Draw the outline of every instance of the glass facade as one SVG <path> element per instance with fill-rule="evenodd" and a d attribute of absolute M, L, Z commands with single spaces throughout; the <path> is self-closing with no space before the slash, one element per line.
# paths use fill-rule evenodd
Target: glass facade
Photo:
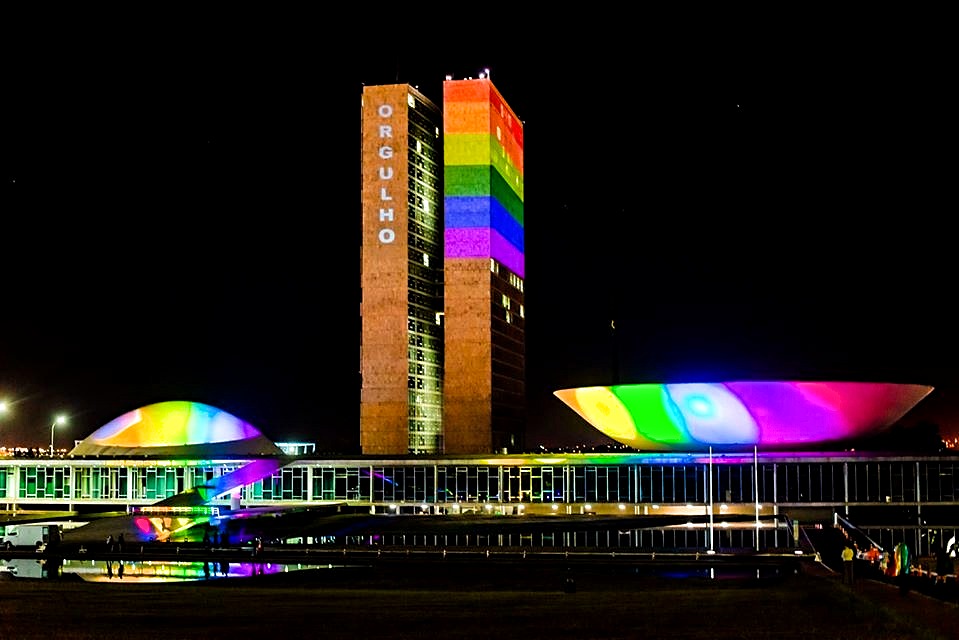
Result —
<path fill-rule="evenodd" d="M 438 117 L 435 107 L 420 98 L 414 93 L 410 93 L 408 162 L 409 170 L 408 203 L 408 291 L 407 310 L 409 431 L 409 453 L 438 453 L 443 449 L 442 424 L 443 336 L 441 323 L 437 319 L 443 307 L 442 192 L 441 142 L 437 125 Z"/>
<path fill-rule="evenodd" d="M 322 461 L 303 458 L 244 488 L 243 498 L 251 503 L 342 501 L 445 504 L 450 503 L 650 503 L 677 504 L 717 502 L 846 507 L 904 504 L 959 505 L 959 458 L 890 458 L 878 460 L 809 457 L 776 461 L 758 455 L 758 467 L 750 461 L 729 462 L 717 458 L 710 464 L 698 460 L 659 462 L 656 456 L 612 456 L 617 462 L 602 464 L 600 455 L 565 455 L 561 464 L 538 463 L 513 457 L 499 463 L 494 456 L 475 463 L 426 459 L 366 462 L 360 460 Z M 82 501 L 119 500 L 143 504 L 165 499 L 243 467 L 243 461 L 193 463 L 188 461 L 137 462 L 137 467 L 120 464 L 93 466 L 89 462 L 0 461 L 0 500 L 13 503 L 34 499 Z"/>
<path fill-rule="evenodd" d="M 335 460 L 300 458 L 270 475 L 243 487 L 238 496 L 245 506 L 307 506 L 328 501 L 368 505 L 372 512 L 530 514 L 594 514 L 640 516 L 684 513 L 775 514 L 808 521 L 809 514 L 834 513 L 854 523 L 884 546 L 905 540 L 921 551 L 924 535 L 929 540 L 953 537 L 959 525 L 959 457 L 871 457 L 863 456 L 758 454 L 754 456 L 719 456 L 640 454 L 573 454 L 551 458 L 510 456 L 455 459 Z M 6 509 L 93 509 L 103 505 L 145 506 L 202 485 L 242 467 L 246 461 L 90 461 L 0 460 L 0 504 Z M 237 496 L 223 495 L 213 504 L 227 504 Z M 628 536 L 652 535 L 630 528 Z M 702 535 L 691 531 L 682 535 Z"/>

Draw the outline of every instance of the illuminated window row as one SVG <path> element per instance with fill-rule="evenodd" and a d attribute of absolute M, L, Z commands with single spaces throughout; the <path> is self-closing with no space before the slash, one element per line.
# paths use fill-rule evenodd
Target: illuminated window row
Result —
<path fill-rule="evenodd" d="M 953 510 L 959 499 L 959 462 L 947 460 L 764 462 L 756 470 L 751 463 L 727 463 L 713 465 L 713 496 L 708 496 L 709 466 L 701 463 L 675 464 L 465 465 L 378 466 L 372 469 L 363 465 L 331 466 L 302 460 L 284 468 L 271 477 L 246 486 L 245 493 L 251 501 L 359 500 L 442 503 L 500 501 L 509 502 L 696 503 L 709 501 L 747 503 L 754 501 L 757 485 L 759 502 L 779 504 L 841 504 L 878 505 L 928 503 L 922 510 L 927 516 L 940 507 Z M 87 464 L 73 468 L 67 463 L 55 465 L 0 466 L 0 499 L 151 502 L 209 482 L 242 466 L 237 463 L 190 466 L 91 467 Z M 438 414 L 423 413 L 421 422 L 426 428 Z M 423 408 L 439 412 L 439 404 L 424 404 Z M 431 433 L 429 427 L 418 433 Z"/>

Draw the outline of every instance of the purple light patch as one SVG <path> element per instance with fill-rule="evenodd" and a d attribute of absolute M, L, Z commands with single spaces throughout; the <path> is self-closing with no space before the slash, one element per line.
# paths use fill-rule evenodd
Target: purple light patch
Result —
<path fill-rule="evenodd" d="M 447 228 L 444 233 L 445 253 L 445 258 L 494 258 L 520 277 L 525 277 L 525 258 L 523 253 L 514 247 L 498 233 L 491 232 L 489 228 L 469 228 L 451 229 Z"/>

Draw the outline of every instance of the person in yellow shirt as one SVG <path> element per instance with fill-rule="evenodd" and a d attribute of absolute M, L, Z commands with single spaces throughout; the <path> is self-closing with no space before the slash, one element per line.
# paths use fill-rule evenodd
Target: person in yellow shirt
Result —
<path fill-rule="evenodd" d="M 854 560 L 855 554 L 853 548 L 847 544 L 842 551 L 843 569 L 843 584 L 854 585 Z"/>

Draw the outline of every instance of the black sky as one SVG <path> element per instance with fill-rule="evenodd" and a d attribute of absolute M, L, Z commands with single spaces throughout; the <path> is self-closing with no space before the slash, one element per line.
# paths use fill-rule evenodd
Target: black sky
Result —
<path fill-rule="evenodd" d="M 363 84 L 410 82 L 439 103 L 444 76 L 469 77 L 489 67 L 493 82 L 525 123 L 529 445 L 606 441 L 550 394 L 561 387 L 628 382 L 758 379 L 853 379 L 934 384 L 937 388 L 910 416 L 938 421 L 944 434 L 956 431 L 959 343 L 954 336 L 953 166 L 956 105 L 944 76 L 950 66 L 932 50 L 888 42 L 882 47 L 804 45 L 802 38 L 774 48 L 775 33 L 760 46 L 690 37 L 595 46 L 572 40 L 517 51 L 485 41 L 420 57 L 388 32 L 378 32 L 376 55 L 362 56 L 306 26 L 258 27 L 254 15 L 234 29 L 209 20 L 188 28 L 71 33 L 33 28 L 5 46 L 2 233 L 3 301 L 0 310 L 0 394 L 17 402 L 0 424 L 1 443 L 47 445 L 53 414 L 71 415 L 58 444 L 84 437 L 115 416 L 152 402 L 181 399 L 210 403 L 251 422 L 275 440 L 311 440 L 323 451 L 358 451 L 359 265 L 359 102 Z"/>

